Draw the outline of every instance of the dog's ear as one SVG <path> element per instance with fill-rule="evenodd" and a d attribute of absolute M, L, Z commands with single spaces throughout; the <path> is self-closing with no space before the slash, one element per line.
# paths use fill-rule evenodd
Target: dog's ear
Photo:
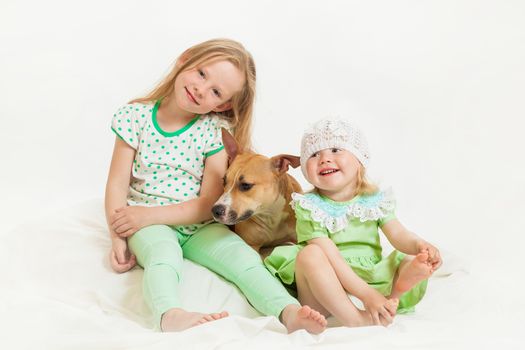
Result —
<path fill-rule="evenodd" d="M 293 166 L 291 167 L 296 168 L 300 165 L 300 157 L 292 155 L 282 154 L 278 155 L 271 158 L 272 166 L 281 174 L 287 172 L 289 168 L 289 166 Z"/>
<path fill-rule="evenodd" d="M 223 128 L 221 129 L 222 133 L 222 142 L 227 153 L 229 158 L 228 165 L 231 164 L 238 153 L 238 146 L 236 141 L 234 138 L 226 129 Z"/>

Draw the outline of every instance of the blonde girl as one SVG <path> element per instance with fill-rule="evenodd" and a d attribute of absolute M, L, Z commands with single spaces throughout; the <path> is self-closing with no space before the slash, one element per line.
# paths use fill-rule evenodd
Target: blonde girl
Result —
<path fill-rule="evenodd" d="M 396 218 L 394 212 L 395 203 L 389 191 L 380 191 L 366 180 L 365 172 L 370 158 L 365 137 L 354 124 L 339 120 L 321 120 L 303 135 L 301 150 L 301 168 L 306 178 L 314 187 L 314 191 L 305 195 L 294 193 L 292 202 L 297 218 L 297 239 L 300 245 L 276 248 L 265 261 L 269 269 L 285 283 L 297 287 L 299 301 L 319 311 L 325 316 L 333 315 L 341 324 L 349 327 L 371 325 L 389 325 L 397 313 L 409 311 L 420 301 L 426 291 L 427 279 L 442 263 L 438 249 L 405 228 Z M 378 229 L 383 232 L 395 249 L 388 257 L 383 258 Z M 365 311 L 356 307 L 346 294 L 351 294 L 363 302 Z"/>
<path fill-rule="evenodd" d="M 265 268 L 258 254 L 225 226 L 212 221 L 211 207 L 223 192 L 222 180 L 227 167 L 227 158 L 221 139 L 221 127 L 231 129 L 241 149 L 250 149 L 250 134 L 255 88 L 256 71 L 252 57 L 240 43 L 226 39 L 205 41 L 188 49 L 178 58 L 173 69 L 163 81 L 146 96 L 132 101 L 118 110 L 113 116 L 112 125 L 116 138 L 106 189 L 106 215 L 112 243 L 110 258 L 112 268 L 118 272 L 126 272 L 137 263 L 144 269 L 143 294 L 156 319 L 156 323 L 162 331 L 180 331 L 196 325 L 226 317 L 226 311 L 208 314 L 197 313 L 182 309 L 177 289 L 182 278 L 192 278 L 181 271 L 183 258 L 189 259 L 210 269 L 237 285 L 254 307 L 264 314 L 278 316 L 290 332 L 302 328 L 317 334 L 325 328 L 327 322 L 322 315 L 308 307 L 302 307 Z"/>

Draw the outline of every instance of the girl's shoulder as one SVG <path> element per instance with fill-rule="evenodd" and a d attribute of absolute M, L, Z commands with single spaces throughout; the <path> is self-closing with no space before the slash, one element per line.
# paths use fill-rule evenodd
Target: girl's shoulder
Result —
<path fill-rule="evenodd" d="M 154 102 L 148 103 L 134 102 L 122 105 L 115 113 L 113 117 L 121 119 L 124 118 L 128 122 L 132 119 L 137 121 L 137 123 L 141 123 L 142 121 L 149 120 L 149 118 L 155 110 L 157 106 Z"/>
<path fill-rule="evenodd" d="M 217 130 L 223 128 L 229 130 L 227 131 L 231 131 L 231 127 L 227 120 L 223 117 L 217 114 L 213 113 L 209 113 L 207 114 L 201 115 L 200 119 L 201 123 L 206 124 L 204 125 L 209 125 L 208 128 Z"/>
<path fill-rule="evenodd" d="M 347 202 L 336 202 L 315 192 L 306 193 L 306 194 L 293 193 L 291 204 L 299 218 L 308 218 L 321 224 L 333 233 L 344 229 L 348 224 L 349 220 L 357 219 L 362 222 L 380 220 L 391 214 L 395 209 L 395 200 L 391 189 L 385 189 L 369 195 L 360 195 Z"/>
<path fill-rule="evenodd" d="M 111 121 L 111 128 L 113 132 L 132 147 L 132 148 L 137 149 L 139 144 L 140 135 L 149 128 L 153 128 L 152 125 L 147 126 L 148 121 L 152 120 L 152 115 L 155 109 L 156 104 L 136 103 L 129 103 L 122 106 L 115 112 Z"/>
<path fill-rule="evenodd" d="M 138 113 L 138 112 L 142 113 L 147 112 L 151 113 L 157 104 L 154 102 L 130 102 L 132 103 L 127 103 L 119 107 L 118 111 L 126 111 L 130 113 Z"/>

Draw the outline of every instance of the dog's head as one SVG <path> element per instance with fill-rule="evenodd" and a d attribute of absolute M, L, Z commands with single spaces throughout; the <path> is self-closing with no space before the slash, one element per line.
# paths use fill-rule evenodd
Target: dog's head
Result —
<path fill-rule="evenodd" d="M 223 131 L 223 143 L 228 154 L 231 162 L 224 178 L 224 193 L 215 204 L 212 209 L 213 217 L 219 222 L 229 225 L 233 225 L 247 219 L 275 203 L 281 193 L 280 185 L 280 177 L 285 176 L 290 165 L 295 168 L 299 165 L 299 157 L 290 155 L 280 155 L 270 158 L 257 154 L 252 153 L 236 154 L 237 147 L 233 138 L 229 133 Z"/>

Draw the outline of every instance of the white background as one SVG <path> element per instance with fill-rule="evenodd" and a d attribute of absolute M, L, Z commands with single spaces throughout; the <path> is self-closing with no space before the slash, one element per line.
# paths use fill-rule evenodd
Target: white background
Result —
<path fill-rule="evenodd" d="M 169 70 L 177 55 L 193 44 L 216 37 L 229 37 L 242 42 L 255 58 L 258 76 L 254 134 L 255 147 L 263 154 L 298 153 L 302 131 L 311 122 L 329 115 L 354 119 L 367 134 L 372 153 L 371 177 L 393 188 L 398 201 L 398 215 L 401 221 L 420 235 L 475 264 L 474 270 L 486 269 L 488 278 L 496 278 L 500 269 L 517 268 L 525 241 L 521 224 L 525 207 L 523 119 L 525 112 L 525 3 L 521 1 L 256 1 L 38 1 L 0 1 L 0 164 L 1 170 L 0 211 L 4 227 L 89 198 L 102 198 L 115 135 L 110 130 L 110 117 L 119 106 L 148 92 Z M 301 173 L 297 170 L 291 172 L 304 184 Z"/>

